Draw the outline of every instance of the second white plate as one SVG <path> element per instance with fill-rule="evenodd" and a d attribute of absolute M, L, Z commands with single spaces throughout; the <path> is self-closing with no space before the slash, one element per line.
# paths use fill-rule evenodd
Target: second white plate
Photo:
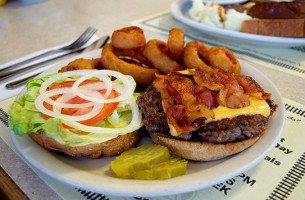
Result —
<path fill-rule="evenodd" d="M 192 7 L 192 2 L 189 0 L 176 0 L 171 4 L 170 11 L 172 16 L 179 21 L 204 33 L 220 38 L 224 39 L 231 40 L 238 43 L 242 43 L 260 46 L 278 46 L 287 47 L 305 45 L 305 38 L 298 38 L 278 37 L 266 36 L 250 34 L 222 29 L 208 26 L 194 21 L 188 17 L 188 10 Z"/>

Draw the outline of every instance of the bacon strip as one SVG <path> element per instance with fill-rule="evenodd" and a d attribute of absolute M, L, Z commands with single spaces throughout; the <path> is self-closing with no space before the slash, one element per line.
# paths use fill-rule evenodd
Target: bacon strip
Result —
<path fill-rule="evenodd" d="M 239 108 L 250 105 L 249 104 L 248 97 L 248 95 L 244 93 L 243 87 L 240 86 L 238 81 L 236 80 L 235 76 L 218 67 L 211 67 L 210 70 L 202 71 L 204 70 L 196 70 L 192 72 L 195 81 L 198 85 L 207 87 L 209 89 L 215 91 L 219 91 L 219 99 L 221 104 L 227 107 L 232 108 Z"/>
<path fill-rule="evenodd" d="M 206 87 L 211 90 L 216 91 L 220 90 L 223 86 L 222 82 L 222 77 L 219 76 L 216 70 L 208 70 L 210 71 L 198 70 L 198 69 L 191 72 L 193 76 L 195 81 L 198 85 Z"/>
<path fill-rule="evenodd" d="M 219 106 L 218 100 L 217 99 L 218 93 L 208 90 L 206 87 L 198 86 L 196 88 L 195 86 L 194 94 L 199 104 L 205 105 L 206 106 L 210 109 L 211 109 L 215 108 Z"/>
<path fill-rule="evenodd" d="M 266 93 L 261 87 L 252 77 L 246 76 L 236 76 L 236 80 L 238 81 L 239 85 L 241 85 L 245 91 L 245 92 L 251 96 L 256 97 L 260 99 L 270 99 L 271 95 L 270 93 Z"/>
<path fill-rule="evenodd" d="M 192 126 L 189 123 L 188 119 L 188 115 L 186 111 L 185 106 L 181 105 L 172 105 L 167 108 L 166 111 L 167 116 L 170 123 L 175 129 L 176 132 L 180 135 L 180 134 L 189 132 L 192 130 Z"/>
<path fill-rule="evenodd" d="M 223 106 L 230 108 L 239 108 L 244 107 L 249 105 L 249 96 L 246 94 L 245 94 L 243 89 L 238 83 L 236 79 L 232 76 L 232 77 L 224 81 L 224 87 L 220 90 L 219 95 L 219 99 Z"/>

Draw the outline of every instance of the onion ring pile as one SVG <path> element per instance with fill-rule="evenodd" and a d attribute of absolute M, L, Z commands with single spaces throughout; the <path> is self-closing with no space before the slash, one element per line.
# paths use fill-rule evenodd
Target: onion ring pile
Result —
<path fill-rule="evenodd" d="M 112 35 L 111 43 L 104 46 L 101 55 L 101 61 L 104 67 L 107 69 L 118 71 L 126 75 L 130 75 L 134 78 L 137 83 L 147 85 L 151 84 L 155 78 L 155 73 L 160 73 L 159 70 L 152 67 L 150 62 L 142 55 L 143 49 L 146 44 L 146 40 L 143 31 L 138 27 L 132 26 L 128 27 L 114 31 Z"/>
<path fill-rule="evenodd" d="M 147 42 L 143 31 L 141 28 L 135 26 L 131 26 L 120 29 L 114 31 L 112 35 L 111 42 L 103 47 L 101 54 L 101 58 L 89 60 L 90 59 L 79 59 L 72 62 L 60 70 L 60 72 L 81 69 L 106 69 L 118 71 L 126 75 L 132 76 L 139 85 L 150 85 L 156 78 L 156 74 L 167 74 L 173 71 L 180 71 L 189 68 L 189 69 L 198 68 L 207 71 L 211 71 L 211 67 L 218 67 L 232 74 L 239 75 L 241 70 L 240 65 L 233 52 L 224 47 L 209 47 L 205 44 L 199 41 L 190 41 L 185 46 L 184 38 L 184 34 L 183 30 L 176 28 L 170 29 L 168 39 L 166 42 L 156 39 L 152 39 Z"/>
<path fill-rule="evenodd" d="M 167 43 L 159 40 L 151 40 L 146 43 L 145 35 L 140 27 L 131 26 L 114 31 L 111 39 L 111 43 L 104 46 L 101 55 L 101 60 L 103 67 L 107 69 L 119 71 L 124 74 L 130 75 L 135 79 L 137 83 L 147 85 L 151 84 L 155 78 L 155 73 L 169 73 L 172 71 L 177 71 L 185 69 L 184 65 L 180 62 L 184 48 L 184 34 L 182 30 L 178 29 L 171 29 Z"/>

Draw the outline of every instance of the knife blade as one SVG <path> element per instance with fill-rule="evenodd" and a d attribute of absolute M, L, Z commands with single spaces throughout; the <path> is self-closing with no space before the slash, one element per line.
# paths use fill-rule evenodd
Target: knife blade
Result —
<path fill-rule="evenodd" d="M 97 49 L 101 48 L 109 41 L 110 37 L 107 35 L 100 37 L 99 39 L 94 42 L 82 51 L 82 53 L 84 53 Z"/>
<path fill-rule="evenodd" d="M 108 35 L 104 35 L 106 36 L 103 36 L 98 39 L 90 45 L 89 46 L 78 51 L 78 52 L 81 51 L 81 53 L 79 54 L 86 53 L 93 50 L 102 48 L 108 42 L 110 38 Z M 33 75 L 30 75 L 24 78 L 7 83 L 5 86 L 8 89 L 14 89 L 23 85 L 30 79 L 35 77 L 39 74 L 42 72 L 40 72 Z M 13 76 L 17 76 L 21 73 L 31 70 L 33 70 L 33 68 L 40 67 L 42 63 L 38 64 L 32 68 L 27 70 L 20 70 L 6 78 L 9 78 Z M 62 56 L 57 60 L 63 60 L 67 58 L 67 57 L 71 57 L 72 54 L 69 54 Z M 0 78 L 0 81 L 6 80 L 4 78 Z M 75 54 L 75 52 L 72 53 Z M 49 59 L 48 63 L 50 61 Z"/>

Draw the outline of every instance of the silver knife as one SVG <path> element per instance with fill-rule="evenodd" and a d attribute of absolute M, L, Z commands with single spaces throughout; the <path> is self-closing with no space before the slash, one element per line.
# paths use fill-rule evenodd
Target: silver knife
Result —
<path fill-rule="evenodd" d="M 110 38 L 108 35 L 104 36 L 103 36 L 90 45 L 81 52 L 84 53 L 97 49 L 101 48 L 105 45 L 106 45 Z"/>
<path fill-rule="evenodd" d="M 107 35 L 101 37 L 90 45 L 89 46 L 78 51 L 77 52 L 81 51 L 81 54 L 84 53 L 97 49 L 101 48 L 109 41 L 110 37 Z M 8 89 L 14 89 L 18 87 L 23 86 L 29 79 L 33 78 L 39 74 L 41 73 L 41 72 L 36 74 L 28 76 L 22 79 L 10 82 L 4 86 Z M 36 65 L 32 65 L 31 69 L 28 69 L 20 70 L 6 77 L 5 78 L 8 78 L 17 76 L 21 73 L 23 73 L 27 71 L 32 70 L 41 66 L 42 63 Z M 62 56 L 61 55 L 60 60 L 62 60 L 68 57 L 71 57 L 72 54 L 68 54 L 66 55 Z M 4 78 L 0 78 L 0 82 L 4 80 Z M 51 60 L 47 61 L 50 62 Z M 75 52 L 72 53 L 75 54 Z M 58 56 L 57 59 L 59 58 Z"/>

